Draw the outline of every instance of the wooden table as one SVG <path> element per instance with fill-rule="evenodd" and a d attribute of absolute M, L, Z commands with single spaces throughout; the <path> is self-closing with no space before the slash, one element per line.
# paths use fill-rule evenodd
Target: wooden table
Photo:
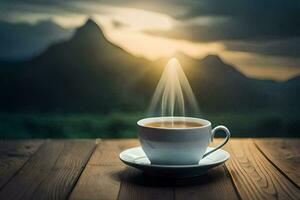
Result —
<path fill-rule="evenodd" d="M 231 155 L 230 160 L 224 165 L 214 168 L 201 177 L 181 180 L 168 180 L 146 176 L 142 172 L 125 166 L 118 158 L 119 152 L 129 147 L 138 146 L 137 139 L 115 140 L 86 139 L 66 140 L 46 140 L 34 140 L 0 141 L 0 199 L 83 199 L 149 199 L 153 200 L 160 199 L 249 199 L 300 199 L 300 139 L 232 139 L 225 148 Z"/>

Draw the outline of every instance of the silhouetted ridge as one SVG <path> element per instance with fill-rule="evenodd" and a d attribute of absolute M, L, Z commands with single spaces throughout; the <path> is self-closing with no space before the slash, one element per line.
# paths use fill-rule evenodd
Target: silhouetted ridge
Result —
<path fill-rule="evenodd" d="M 208 55 L 201 60 L 201 65 L 206 69 L 208 74 L 212 74 L 225 77 L 232 78 L 233 76 L 235 77 L 242 78 L 246 78 L 242 73 L 237 70 L 237 69 L 223 61 L 218 55 L 214 55 L 214 54 L 212 55 Z"/>
<path fill-rule="evenodd" d="M 0 96 L 0 110 L 9 112 L 16 111 L 40 111 L 45 112 L 49 111 L 76 112 L 93 112 L 106 113 L 114 111 L 141 111 L 148 105 L 148 101 L 152 96 L 168 58 L 162 58 L 154 62 L 133 56 L 123 49 L 107 40 L 100 27 L 92 19 L 88 19 L 82 27 L 78 28 L 71 39 L 56 43 L 36 57 L 25 62 L 11 63 L 0 63 L 2 70 L 0 74 L 0 90 L 3 91 Z M 217 55 L 209 55 L 202 59 L 194 59 L 182 53 L 176 52 L 172 55 L 178 58 L 185 72 L 202 109 L 213 112 L 228 111 L 236 111 L 263 108 L 273 109 L 279 105 L 286 105 L 299 108 L 298 85 L 282 84 L 251 79 L 247 77 L 234 67 L 226 63 Z M 284 92 L 286 98 L 282 99 L 280 95 Z M 298 77 L 288 82 L 297 82 Z"/>
<path fill-rule="evenodd" d="M 35 25 L 41 28 L 48 29 L 46 30 L 59 29 L 57 28 L 61 29 L 65 29 L 62 27 L 58 24 L 57 24 L 51 20 L 44 20 L 39 22 Z"/>
<path fill-rule="evenodd" d="M 224 64 L 223 60 L 217 55 L 215 54 L 211 54 L 206 56 L 202 59 L 202 61 L 203 63 L 208 64 Z"/>
<path fill-rule="evenodd" d="M 106 39 L 102 30 L 96 22 L 91 19 L 88 19 L 83 26 L 79 27 L 76 31 L 74 35 L 74 38 L 91 37 L 97 37 L 97 39 L 101 39 L 100 38 L 107 40 Z"/>
<path fill-rule="evenodd" d="M 295 76 L 297 77 L 294 77 L 286 81 L 287 83 L 300 84 L 300 76 Z"/>

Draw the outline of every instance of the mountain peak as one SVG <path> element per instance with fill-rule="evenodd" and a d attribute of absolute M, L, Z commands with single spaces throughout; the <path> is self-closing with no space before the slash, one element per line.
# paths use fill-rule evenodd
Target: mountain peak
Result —
<path fill-rule="evenodd" d="M 300 84 L 300 76 L 296 76 L 292 78 L 291 78 L 286 81 L 287 83 Z"/>
<path fill-rule="evenodd" d="M 74 37 L 76 37 L 81 36 L 79 37 L 85 36 L 90 37 L 92 35 L 99 35 L 105 38 L 104 34 L 100 27 L 99 26 L 93 19 L 89 18 L 83 25 L 76 30 Z"/>
<path fill-rule="evenodd" d="M 90 18 L 88 18 L 83 26 L 84 27 L 92 27 L 99 28 L 98 24 L 92 19 Z"/>
<path fill-rule="evenodd" d="M 220 56 L 219 56 L 216 54 L 210 54 L 206 56 L 202 59 L 202 62 L 209 63 L 224 63 Z"/>

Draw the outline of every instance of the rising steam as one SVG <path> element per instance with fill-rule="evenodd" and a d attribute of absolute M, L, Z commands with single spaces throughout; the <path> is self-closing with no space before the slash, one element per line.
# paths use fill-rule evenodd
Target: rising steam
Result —
<path fill-rule="evenodd" d="M 180 64 L 176 58 L 171 58 L 167 64 L 164 70 L 157 86 L 149 108 L 149 115 L 152 116 L 170 117 L 171 116 L 179 116 L 186 117 L 184 116 L 194 117 L 199 116 L 199 110 L 198 105 L 192 90 L 183 70 L 182 69 Z"/>

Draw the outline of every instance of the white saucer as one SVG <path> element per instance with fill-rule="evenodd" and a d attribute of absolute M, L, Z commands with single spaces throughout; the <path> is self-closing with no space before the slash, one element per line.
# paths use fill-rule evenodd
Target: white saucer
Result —
<path fill-rule="evenodd" d="M 230 155 L 229 153 L 221 149 L 217 150 L 201 160 L 198 164 L 192 165 L 160 165 L 152 164 L 146 156 L 144 152 L 141 147 L 136 147 L 125 150 L 120 153 L 119 157 L 121 161 L 125 163 L 125 164 L 143 171 L 148 174 L 156 176 L 164 176 L 176 178 L 181 178 L 194 177 L 203 174 L 210 169 L 224 163 L 225 161 L 229 159 Z M 208 151 L 212 149 L 211 147 L 208 147 L 207 150 Z"/>

